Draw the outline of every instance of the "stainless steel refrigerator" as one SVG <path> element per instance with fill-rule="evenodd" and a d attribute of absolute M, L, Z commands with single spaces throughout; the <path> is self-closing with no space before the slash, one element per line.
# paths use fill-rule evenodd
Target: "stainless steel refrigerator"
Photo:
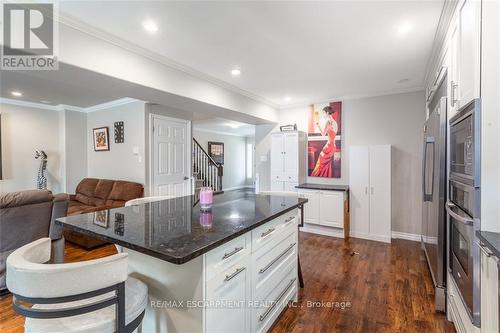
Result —
<path fill-rule="evenodd" d="M 424 126 L 423 161 L 422 183 L 423 201 L 422 224 L 422 244 L 435 288 L 435 306 L 437 311 L 445 311 L 446 307 L 446 223 L 446 213 L 445 208 L 447 188 L 447 101 L 446 72 L 439 77 L 428 103 L 430 114 Z"/>

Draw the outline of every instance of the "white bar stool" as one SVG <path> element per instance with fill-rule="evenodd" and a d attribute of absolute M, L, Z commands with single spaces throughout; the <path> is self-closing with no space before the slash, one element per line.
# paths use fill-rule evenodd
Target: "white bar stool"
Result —
<path fill-rule="evenodd" d="M 94 260 L 63 264 L 45 264 L 51 258 L 51 238 L 41 238 L 18 249 L 7 257 L 7 286 L 13 295 L 13 306 L 16 312 L 26 317 L 25 324 L 25 332 L 51 333 L 74 332 L 116 332 L 120 333 L 131 332 L 138 328 L 142 321 L 148 301 L 148 288 L 143 282 L 128 276 L 128 254 L 122 253 Z M 32 307 L 24 305 L 25 302 L 32 303 Z"/>

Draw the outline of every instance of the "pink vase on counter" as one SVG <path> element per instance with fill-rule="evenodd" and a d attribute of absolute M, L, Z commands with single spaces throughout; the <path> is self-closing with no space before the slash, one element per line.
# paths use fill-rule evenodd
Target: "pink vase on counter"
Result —
<path fill-rule="evenodd" d="M 202 187 L 200 191 L 200 206 L 201 210 L 210 210 L 212 206 L 213 202 L 213 190 L 209 187 Z"/>

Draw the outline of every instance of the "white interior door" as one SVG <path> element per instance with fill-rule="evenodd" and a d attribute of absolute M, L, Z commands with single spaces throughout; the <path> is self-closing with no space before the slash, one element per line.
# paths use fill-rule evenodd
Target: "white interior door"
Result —
<path fill-rule="evenodd" d="M 354 237 L 368 236 L 369 232 L 369 213 L 370 209 L 369 204 L 369 170 L 370 166 L 369 155 L 369 148 L 366 146 L 351 146 L 349 149 L 349 175 L 350 209 L 350 228 Z"/>
<path fill-rule="evenodd" d="M 161 195 L 183 196 L 191 194 L 191 163 L 190 144 L 191 140 L 190 121 L 153 115 L 152 120 L 153 127 L 152 132 L 153 137 L 152 142 L 153 146 L 152 153 L 152 195 Z"/>
<path fill-rule="evenodd" d="M 283 171 L 284 167 L 283 148 L 283 135 L 279 133 L 277 134 L 271 134 L 271 149 L 270 164 L 271 180 L 280 181 L 284 180 Z"/>
<path fill-rule="evenodd" d="M 378 239 L 391 242 L 391 147 L 386 145 L 381 146 L 370 146 L 370 153 L 370 227 L 369 233 Z"/>

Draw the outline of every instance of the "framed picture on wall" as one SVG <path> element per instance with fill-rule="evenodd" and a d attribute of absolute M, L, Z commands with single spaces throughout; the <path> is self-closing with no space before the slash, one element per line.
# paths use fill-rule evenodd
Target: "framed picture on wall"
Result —
<path fill-rule="evenodd" d="M 224 163 L 224 143 L 220 142 L 208 142 L 208 152 L 211 158 L 217 163 L 223 165 Z"/>
<path fill-rule="evenodd" d="M 110 150 L 109 143 L 109 128 L 107 127 L 103 127 L 99 128 L 94 128 L 93 131 L 94 147 L 94 151 L 108 151 Z"/>

